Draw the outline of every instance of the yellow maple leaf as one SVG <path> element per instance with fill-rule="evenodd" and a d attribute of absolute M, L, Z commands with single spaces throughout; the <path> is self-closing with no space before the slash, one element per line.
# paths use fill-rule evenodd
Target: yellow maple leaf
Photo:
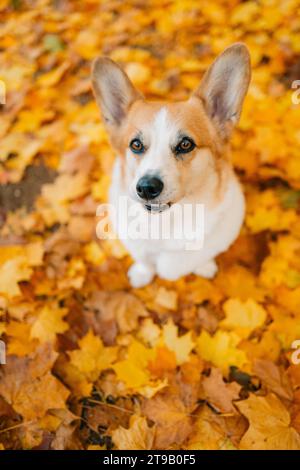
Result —
<path fill-rule="evenodd" d="M 279 399 L 274 394 L 270 394 L 264 397 L 258 397 L 254 395 L 250 395 L 248 399 L 240 402 L 236 404 L 242 414 L 246 416 L 249 421 L 250 426 L 240 442 L 240 449 L 261 450 L 300 450 L 300 436 L 297 432 L 291 425 L 291 419 L 288 411 Z"/>
<path fill-rule="evenodd" d="M 226 318 L 220 322 L 220 327 L 229 330 L 234 330 L 236 334 L 242 338 L 247 338 L 253 330 L 263 325 L 266 319 L 267 315 L 266 311 L 262 306 L 252 299 L 249 299 L 244 302 L 238 299 L 229 299 L 223 304 L 223 308 Z"/>
<path fill-rule="evenodd" d="M 150 374 L 146 369 L 149 361 L 154 358 L 154 350 L 147 348 L 141 343 L 135 340 L 133 340 L 129 346 L 126 359 L 119 362 L 114 365 L 113 368 L 117 374 L 118 378 L 122 381 L 130 388 L 137 388 L 148 383 L 150 380 Z"/>
<path fill-rule="evenodd" d="M 276 242 L 272 242 L 269 244 L 270 254 L 264 259 L 259 277 L 262 284 L 268 288 L 272 289 L 283 284 L 292 288 L 298 286 L 300 275 L 300 265 L 297 254 L 300 249 L 300 240 L 290 234 L 288 235 L 281 235 Z"/>
<path fill-rule="evenodd" d="M 44 252 L 43 243 L 39 241 L 22 246 L 14 245 L 4 246 L 0 247 L 0 293 L 5 294 L 9 297 L 19 296 L 21 293 L 18 282 L 28 280 L 30 279 L 32 272 L 32 267 L 40 265 L 42 262 Z"/>
<path fill-rule="evenodd" d="M 273 190 L 270 189 L 263 192 L 253 192 L 248 200 L 246 222 L 252 233 L 257 233 L 261 231 L 269 229 L 273 231 L 279 231 L 287 229 L 290 229 L 291 225 L 297 222 L 298 215 L 294 209 L 282 209 L 279 202 L 278 198 Z"/>
<path fill-rule="evenodd" d="M 260 339 L 254 338 L 248 340 L 242 340 L 239 346 L 240 349 L 245 351 L 249 359 L 252 361 L 256 358 L 268 359 L 274 362 L 278 360 L 280 354 L 281 346 L 280 342 L 273 331 L 266 330 Z"/>
<path fill-rule="evenodd" d="M 249 298 L 253 298 L 254 300 L 259 302 L 263 300 L 266 294 L 264 290 L 258 283 L 257 277 L 249 270 L 242 266 L 238 265 L 235 265 L 225 270 L 220 270 L 216 279 L 216 283 L 229 298 L 238 298 L 243 301 L 245 301 Z"/>
<path fill-rule="evenodd" d="M 51 342 L 55 340 L 58 333 L 62 333 L 66 331 L 69 327 L 68 323 L 61 319 L 67 314 L 68 310 L 64 308 L 60 308 L 56 306 L 47 306 L 49 305 L 43 307 L 39 313 L 37 318 L 32 325 L 31 330 L 31 338 L 37 338 L 41 342 Z"/>
<path fill-rule="evenodd" d="M 248 362 L 245 352 L 239 349 L 238 346 L 240 339 L 234 332 L 227 332 L 218 330 L 214 336 L 208 335 L 210 334 L 203 330 L 197 340 L 196 344 L 196 348 L 201 358 L 211 362 L 222 370 L 224 374 L 227 374 L 229 366 L 235 366 L 242 369 Z"/>
<path fill-rule="evenodd" d="M 176 357 L 177 363 L 179 365 L 187 361 L 191 352 L 195 345 L 194 341 L 192 339 L 192 334 L 193 333 L 189 332 L 179 337 L 178 334 L 178 328 L 170 318 L 168 323 L 163 326 L 162 338 L 164 342 L 168 349 L 174 352 Z"/>
<path fill-rule="evenodd" d="M 21 291 L 18 283 L 21 281 L 29 280 L 32 273 L 32 269 L 28 265 L 27 258 L 24 256 L 17 256 L 16 258 L 8 260 L 4 264 L 0 266 L 0 293 L 5 295 L 10 298 L 18 296 L 21 294 Z"/>
<path fill-rule="evenodd" d="M 71 361 L 72 365 L 76 367 L 89 381 L 93 381 L 97 379 L 101 371 L 111 367 L 117 356 L 117 347 L 105 347 L 102 342 L 103 341 L 90 330 L 83 338 L 78 341 L 79 350 L 75 350 L 68 353 Z"/>
<path fill-rule="evenodd" d="M 151 450 L 153 444 L 155 433 L 155 427 L 149 427 L 146 418 L 138 416 L 133 416 L 130 418 L 129 429 L 126 429 L 120 426 L 112 432 L 112 438 L 118 450 Z"/>
<path fill-rule="evenodd" d="M 35 350 L 38 344 L 37 340 L 31 338 L 30 334 L 31 330 L 31 326 L 28 324 L 15 321 L 9 321 L 11 322 L 7 325 L 6 332 L 9 338 L 8 347 L 8 354 L 14 354 L 18 356 L 25 356 L 29 354 Z"/>
<path fill-rule="evenodd" d="M 105 254 L 98 244 L 94 241 L 91 242 L 84 246 L 84 255 L 86 260 L 94 265 L 99 266 L 104 262 L 106 258 Z"/>

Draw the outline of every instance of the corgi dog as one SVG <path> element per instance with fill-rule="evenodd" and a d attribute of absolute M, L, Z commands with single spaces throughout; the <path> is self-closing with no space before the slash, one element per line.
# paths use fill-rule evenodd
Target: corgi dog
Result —
<path fill-rule="evenodd" d="M 174 280 L 191 273 L 211 279 L 217 272 L 216 256 L 228 249 L 238 235 L 244 218 L 245 208 L 244 195 L 229 159 L 229 142 L 232 131 L 240 116 L 243 102 L 250 80 L 250 58 L 247 46 L 237 42 L 219 55 L 204 75 L 198 87 L 185 102 L 149 102 L 135 88 L 122 68 L 108 58 L 100 57 L 94 61 L 92 69 L 92 84 L 95 97 L 100 109 L 113 146 L 118 156 L 115 162 L 110 191 L 110 202 L 115 209 L 112 223 L 118 236 L 122 240 L 134 261 L 127 273 L 132 287 L 138 288 L 150 283 L 155 275 L 168 280 Z M 138 208 L 137 215 L 140 225 L 159 220 L 163 226 L 169 222 L 176 207 L 201 205 L 204 209 L 201 244 L 198 249 L 189 249 L 185 240 L 170 237 L 130 238 L 123 228 L 115 220 L 125 212 L 117 206 L 120 198 L 126 199 L 129 208 L 133 205 Z M 172 219 L 175 226 L 178 219 Z"/>

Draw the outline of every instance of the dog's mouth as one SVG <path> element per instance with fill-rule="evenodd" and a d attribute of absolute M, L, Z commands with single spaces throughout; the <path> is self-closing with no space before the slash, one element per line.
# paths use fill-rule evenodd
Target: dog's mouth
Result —
<path fill-rule="evenodd" d="M 144 204 L 145 209 L 150 212 L 155 213 L 159 213 L 164 211 L 170 208 L 172 204 L 171 202 L 167 203 L 160 203 Z"/>

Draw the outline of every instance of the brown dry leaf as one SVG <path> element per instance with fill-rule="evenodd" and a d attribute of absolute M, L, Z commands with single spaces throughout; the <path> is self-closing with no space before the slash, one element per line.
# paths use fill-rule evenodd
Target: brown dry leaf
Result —
<path fill-rule="evenodd" d="M 208 333 L 213 334 L 217 330 L 218 324 L 218 320 L 216 316 L 210 311 L 206 308 L 202 307 L 199 307 L 197 314 L 198 319 L 201 327 L 203 327 Z"/>
<path fill-rule="evenodd" d="M 58 169 L 60 173 L 65 173 L 72 174 L 77 172 L 81 172 L 83 174 L 88 174 L 91 170 L 95 160 L 94 156 L 90 153 L 88 145 L 84 144 L 78 147 L 77 147 L 70 151 L 64 153 L 61 157 L 60 165 Z"/>
<path fill-rule="evenodd" d="M 204 378 L 202 381 L 202 385 L 204 392 L 204 396 L 207 401 L 215 408 L 222 413 L 235 413 L 236 411 L 233 405 L 233 400 L 239 399 L 239 394 L 241 386 L 234 382 L 232 383 L 225 383 L 223 379 L 222 374 L 220 370 L 216 368 L 212 368 L 209 377 Z"/>
<path fill-rule="evenodd" d="M 288 400 L 292 400 L 293 396 L 292 386 L 290 382 L 289 378 L 285 371 L 281 368 L 277 366 L 272 362 L 267 360 L 259 359 L 255 359 L 253 366 L 253 372 L 262 382 L 268 389 L 268 391 L 276 393 L 280 398 Z"/>
<path fill-rule="evenodd" d="M 211 410 L 207 407 L 203 407 L 197 417 L 194 431 L 191 436 L 187 443 L 184 447 L 187 450 L 232 450 L 235 448 L 231 442 L 226 436 L 224 432 L 218 424 L 214 422 Z"/>
<path fill-rule="evenodd" d="M 25 420 L 33 420 L 43 417 L 49 408 L 66 408 L 65 402 L 69 395 L 69 391 L 51 373 L 51 368 L 57 356 L 51 349 L 49 345 L 37 349 L 34 355 L 20 358 L 15 356 L 8 356 L 7 363 L 0 372 L 0 393 L 5 399 Z"/>
<path fill-rule="evenodd" d="M 185 441 L 193 429 L 191 419 L 182 401 L 178 397 L 166 394 L 158 395 L 150 400 L 146 400 L 143 406 L 143 412 L 149 419 L 155 423 L 156 427 L 156 432 L 154 444 L 154 448 L 163 449 L 167 449 L 176 443 L 179 446 Z"/>
<path fill-rule="evenodd" d="M 155 427 L 149 427 L 147 421 L 144 417 L 134 416 L 130 417 L 129 429 L 125 429 L 121 427 L 118 428 L 112 432 L 112 438 L 118 450 L 151 450 L 153 444 L 155 433 Z"/>
<path fill-rule="evenodd" d="M 75 434 L 76 428 L 78 424 L 78 418 L 74 415 L 68 410 L 55 410 L 52 412 L 52 416 L 58 419 L 60 423 L 56 429 L 55 436 L 51 443 L 51 449 L 56 450 L 76 450 L 82 448 L 82 446 L 78 438 Z"/>
<path fill-rule="evenodd" d="M 116 320 L 120 333 L 129 333 L 137 328 L 139 318 L 147 317 L 148 313 L 142 302 L 136 297 L 133 294 L 124 292 L 107 292 L 100 291 L 92 293 L 92 295 L 86 303 L 86 307 L 91 310 L 96 312 L 98 322 L 106 324 Z"/>
<path fill-rule="evenodd" d="M 246 400 L 238 403 L 237 406 L 241 413 L 245 415 L 249 422 L 249 428 L 241 440 L 240 445 L 240 449 L 261 450 L 300 450 L 300 436 L 296 430 L 290 425 L 291 421 L 289 413 L 280 400 L 273 394 L 269 394 L 265 397 L 259 397 L 252 395 Z"/>
<path fill-rule="evenodd" d="M 24 449 L 31 449 L 40 445 L 43 439 L 44 430 L 35 422 L 28 422 L 27 424 L 21 427 L 19 432 L 20 440 Z"/>

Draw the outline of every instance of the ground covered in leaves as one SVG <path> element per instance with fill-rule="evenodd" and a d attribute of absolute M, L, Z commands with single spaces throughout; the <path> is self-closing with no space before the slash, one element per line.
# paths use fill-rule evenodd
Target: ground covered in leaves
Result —
<path fill-rule="evenodd" d="M 300 105 L 293 104 L 291 83 L 300 77 L 300 3 L 296 0 L 223 1 L 219 0 L 136 1 L 0 0 L 0 79 L 7 85 L 6 105 L 2 105 L 0 128 L 0 228 L 0 335 L 7 347 L 7 364 L 0 368 L 0 449 L 300 449 L 300 365 L 291 363 L 292 343 L 300 337 L 300 226 L 299 211 L 300 189 Z M 184 99 L 195 88 L 208 64 L 225 47 L 236 41 L 246 41 L 252 55 L 253 77 L 239 128 L 234 134 L 232 159 L 247 194 L 247 216 L 239 238 L 227 253 L 218 258 L 219 272 L 213 282 L 191 275 L 173 284 L 156 280 L 144 289 L 130 289 L 125 272 L 132 261 L 118 242 L 100 242 L 95 235 L 95 208 L 106 199 L 113 156 L 90 89 L 90 61 L 103 53 L 122 63 L 135 84 L 150 98 Z"/>

